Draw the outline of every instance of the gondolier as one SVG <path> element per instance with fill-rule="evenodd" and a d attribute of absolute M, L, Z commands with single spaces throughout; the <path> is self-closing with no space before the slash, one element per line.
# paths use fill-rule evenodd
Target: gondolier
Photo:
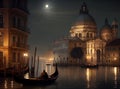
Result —
<path fill-rule="evenodd" d="M 39 78 L 42 79 L 48 79 L 48 75 L 46 71 L 44 69 Z"/>

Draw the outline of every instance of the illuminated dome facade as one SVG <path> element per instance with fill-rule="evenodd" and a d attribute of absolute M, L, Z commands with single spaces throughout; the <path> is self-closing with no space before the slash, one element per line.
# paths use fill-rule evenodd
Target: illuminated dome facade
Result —
<path fill-rule="evenodd" d="M 78 18 L 71 28 L 70 33 L 71 37 L 77 37 L 81 39 L 81 40 L 85 40 L 94 39 L 96 36 L 97 31 L 96 27 L 97 29 L 96 23 L 94 19 L 89 13 L 89 12 L 85 3 L 82 4 L 84 5 L 82 5 L 80 10 L 80 14 Z"/>
<path fill-rule="evenodd" d="M 75 22 L 72 26 L 70 30 L 70 37 L 66 37 L 60 40 L 58 40 L 54 43 L 54 47 L 53 51 L 54 55 L 54 63 L 56 63 L 59 65 L 89 65 L 93 66 L 98 65 L 119 65 L 120 67 L 120 50 L 118 52 L 118 49 L 120 49 L 120 43 L 120 39 L 118 39 L 118 32 L 119 30 L 118 25 L 119 25 L 116 19 L 115 18 L 111 25 L 108 24 L 108 20 L 106 18 L 105 23 L 103 26 L 100 30 L 100 32 L 97 32 L 97 27 L 96 23 L 94 19 L 89 13 L 89 12 L 85 3 L 83 3 L 80 10 L 80 14 L 76 21 Z M 107 47 L 108 45 L 108 49 Z M 97 35 L 98 34 L 100 35 Z"/>
<path fill-rule="evenodd" d="M 108 24 L 108 20 L 106 18 L 105 23 L 105 25 L 103 26 L 101 30 L 101 34 L 100 34 L 102 39 L 106 41 L 111 41 L 112 39 L 112 29 L 110 25 Z"/>

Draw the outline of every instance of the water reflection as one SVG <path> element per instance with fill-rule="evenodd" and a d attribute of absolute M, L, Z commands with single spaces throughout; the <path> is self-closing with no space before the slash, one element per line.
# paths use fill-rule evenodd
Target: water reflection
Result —
<path fill-rule="evenodd" d="M 91 87 L 90 86 L 89 81 L 90 83 L 90 71 L 87 67 L 86 75 L 87 79 L 87 88 Z"/>
<path fill-rule="evenodd" d="M 42 87 L 40 86 L 24 86 L 21 84 L 16 83 L 16 82 L 12 80 L 14 79 L 6 79 L 3 81 L 0 80 L 0 89 L 120 89 L 120 68 L 118 67 L 100 67 L 97 69 L 84 68 L 76 67 L 58 67 L 59 73 L 59 77 L 54 84 L 47 86 Z M 46 68 L 47 72 L 52 73 L 54 70 L 53 66 L 49 65 Z"/>
<path fill-rule="evenodd" d="M 90 83 L 92 82 L 96 82 L 96 69 L 91 69 L 87 68 L 86 71 L 86 76 L 87 84 L 87 88 L 91 88 L 90 87 L 94 88 L 95 87 L 94 83 Z"/>
<path fill-rule="evenodd" d="M 13 87 L 14 83 L 12 79 L 11 84 L 11 88 L 14 88 L 14 85 Z"/>
<path fill-rule="evenodd" d="M 114 67 L 114 79 L 116 82 L 117 76 L 117 67 Z"/>
<path fill-rule="evenodd" d="M 7 81 L 5 80 L 4 84 L 4 88 L 6 89 L 7 87 Z"/>
<path fill-rule="evenodd" d="M 115 86 L 113 87 L 117 88 L 117 67 L 114 67 L 114 84 Z"/>
<path fill-rule="evenodd" d="M 22 88 L 23 86 L 22 85 L 17 83 L 11 78 L 0 78 L 0 89 L 13 89 Z"/>

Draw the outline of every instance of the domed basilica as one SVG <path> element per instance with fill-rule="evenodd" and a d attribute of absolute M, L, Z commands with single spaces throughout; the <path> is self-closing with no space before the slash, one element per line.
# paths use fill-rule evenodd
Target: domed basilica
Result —
<path fill-rule="evenodd" d="M 54 63 L 58 63 L 60 65 L 83 65 L 81 64 L 90 65 L 106 65 L 119 66 L 120 64 L 120 40 L 118 37 L 118 23 L 116 19 L 114 19 L 111 25 L 109 24 L 107 19 L 105 19 L 105 24 L 98 32 L 96 23 L 94 19 L 89 13 L 89 11 L 85 3 L 83 3 L 80 9 L 80 13 L 78 18 L 74 24 L 71 27 L 70 32 L 69 30 L 70 35 L 60 40 L 56 40 L 54 43 L 53 49 L 54 57 Z"/>

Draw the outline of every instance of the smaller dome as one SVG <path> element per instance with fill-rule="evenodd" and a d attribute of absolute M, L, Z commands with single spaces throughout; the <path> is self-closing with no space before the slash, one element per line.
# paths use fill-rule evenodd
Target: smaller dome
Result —
<path fill-rule="evenodd" d="M 118 25 L 118 22 L 116 18 L 115 17 L 112 23 L 112 27 L 114 25 Z"/>
<path fill-rule="evenodd" d="M 115 29 L 113 28 L 118 28 L 118 22 L 116 18 L 115 17 L 112 23 L 112 28 Z"/>
<path fill-rule="evenodd" d="M 112 29 L 108 22 L 107 18 L 105 21 L 105 25 L 103 26 L 101 30 L 101 34 L 105 34 L 103 33 L 107 34 L 105 33 L 110 34 L 112 33 Z"/>
<path fill-rule="evenodd" d="M 100 35 L 103 40 L 107 41 L 111 41 L 112 39 L 112 29 L 110 25 L 108 24 L 108 20 L 106 18 L 105 23 L 105 24 L 102 28 L 100 33 L 102 33 Z"/>

